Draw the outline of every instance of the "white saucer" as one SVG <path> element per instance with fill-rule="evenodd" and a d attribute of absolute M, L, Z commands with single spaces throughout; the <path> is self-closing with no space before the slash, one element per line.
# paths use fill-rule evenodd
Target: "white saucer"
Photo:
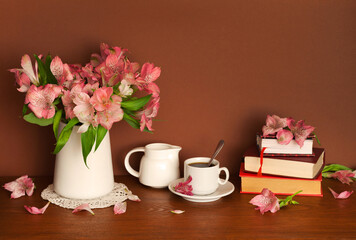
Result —
<path fill-rule="evenodd" d="M 232 183 L 228 181 L 227 183 L 223 185 L 219 185 L 218 189 L 213 193 L 208 195 L 195 195 L 191 196 L 176 192 L 174 188 L 179 182 L 183 182 L 184 178 L 180 178 L 171 182 L 168 187 L 171 192 L 177 195 L 182 197 L 186 200 L 194 202 L 210 202 L 215 201 L 225 196 L 230 194 L 234 191 L 235 187 Z"/>

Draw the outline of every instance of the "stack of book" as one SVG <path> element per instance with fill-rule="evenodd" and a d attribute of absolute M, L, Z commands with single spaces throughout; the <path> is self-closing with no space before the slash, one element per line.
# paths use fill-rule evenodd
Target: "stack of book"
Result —
<path fill-rule="evenodd" d="M 313 196 L 322 196 L 321 183 L 322 179 L 321 172 L 325 162 L 325 150 L 322 148 L 313 148 L 313 138 L 306 139 L 302 148 L 293 140 L 287 145 L 280 145 L 274 137 L 264 137 L 258 134 L 257 137 L 257 146 L 252 146 L 244 153 L 244 161 L 241 166 L 240 170 L 241 184 L 241 193 L 260 193 L 263 188 L 267 188 L 276 194 L 281 195 L 289 195 L 301 190 L 303 191 L 298 195 Z"/>

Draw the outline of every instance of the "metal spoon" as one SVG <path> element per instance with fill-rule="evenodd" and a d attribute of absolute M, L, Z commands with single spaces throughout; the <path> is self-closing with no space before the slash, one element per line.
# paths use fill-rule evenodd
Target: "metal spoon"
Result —
<path fill-rule="evenodd" d="M 217 146 L 215 151 L 210 160 L 208 163 L 208 168 L 212 163 L 212 162 L 214 159 L 218 154 L 224 145 L 224 140 L 220 140 Z"/>

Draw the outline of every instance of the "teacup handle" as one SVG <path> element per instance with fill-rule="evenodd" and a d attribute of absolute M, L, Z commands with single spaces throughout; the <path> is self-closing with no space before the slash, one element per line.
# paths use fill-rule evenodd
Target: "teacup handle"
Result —
<path fill-rule="evenodd" d="M 126 170 L 132 175 L 136 177 L 139 177 L 139 172 L 135 170 L 130 166 L 129 161 L 129 157 L 130 157 L 132 153 L 137 152 L 145 152 L 145 148 L 143 147 L 138 147 L 136 148 L 135 148 L 128 152 L 125 158 L 125 162 L 124 162 Z"/>
<path fill-rule="evenodd" d="M 222 170 L 223 171 L 224 171 L 226 175 L 226 177 L 224 181 L 220 181 L 222 180 L 219 178 L 218 179 L 218 183 L 222 185 L 226 184 L 228 182 L 229 176 L 229 172 L 227 168 L 225 167 L 221 167 L 223 168 L 219 168 L 219 176 Z"/>

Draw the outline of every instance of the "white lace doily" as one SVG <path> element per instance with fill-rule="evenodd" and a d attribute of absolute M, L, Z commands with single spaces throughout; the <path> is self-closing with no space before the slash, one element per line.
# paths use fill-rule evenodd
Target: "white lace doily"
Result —
<path fill-rule="evenodd" d="M 98 198 L 92 199 L 71 199 L 63 197 L 54 192 L 53 184 L 50 184 L 47 188 L 42 191 L 41 196 L 44 200 L 48 200 L 52 203 L 64 208 L 73 209 L 80 205 L 84 203 L 88 203 L 91 209 L 98 208 L 104 208 L 112 206 L 116 203 L 125 201 L 127 199 L 135 201 L 139 201 L 138 196 L 132 194 L 132 193 L 127 187 L 127 186 L 121 183 L 114 183 L 114 189 L 108 194 L 104 196 Z"/>

